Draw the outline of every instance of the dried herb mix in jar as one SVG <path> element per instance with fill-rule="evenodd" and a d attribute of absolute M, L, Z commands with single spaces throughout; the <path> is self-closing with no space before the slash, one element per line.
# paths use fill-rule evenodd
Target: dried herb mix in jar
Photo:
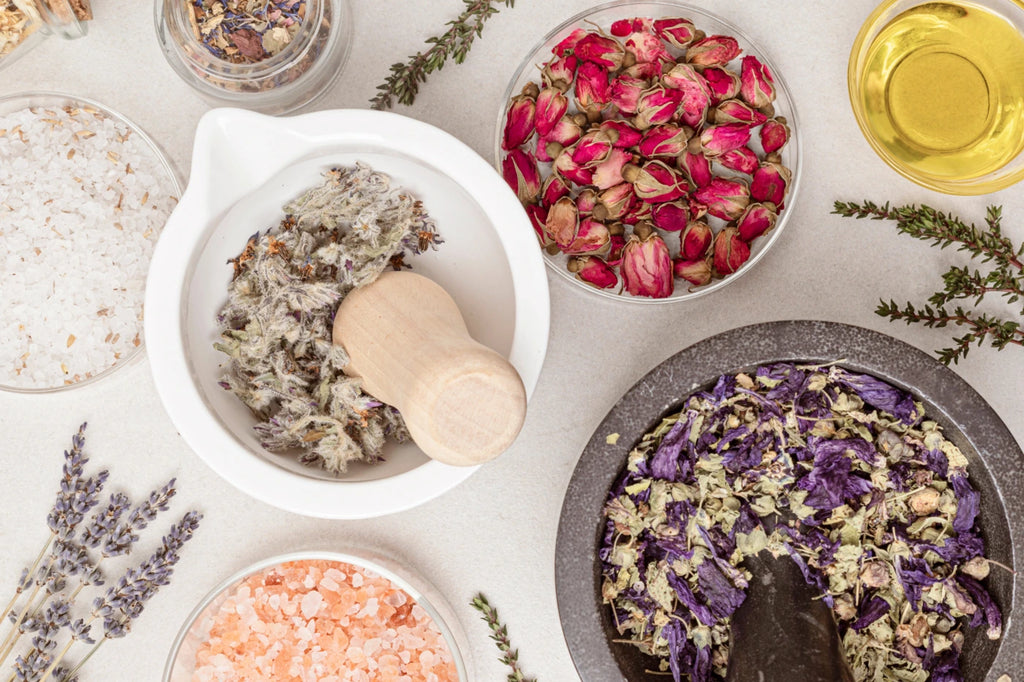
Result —
<path fill-rule="evenodd" d="M 0 0 L 0 69 L 25 52 L 42 38 L 53 33 L 69 39 L 77 38 L 85 35 L 85 21 L 92 19 L 92 15 L 89 0 Z"/>
<path fill-rule="evenodd" d="M 300 461 L 337 473 L 344 472 L 352 461 L 378 462 L 386 439 L 405 440 L 409 435 L 398 411 L 361 392 L 360 381 L 346 376 L 341 369 L 349 362 L 343 347 L 331 344 L 334 315 L 343 297 L 354 288 L 373 282 L 387 267 L 402 268 L 407 255 L 420 253 L 439 244 L 434 224 L 419 201 L 400 188 L 392 188 L 389 177 L 361 163 L 351 168 L 337 168 L 326 172 L 324 182 L 284 206 L 285 217 L 277 228 L 255 234 L 231 263 L 234 269 L 226 304 L 218 316 L 222 337 L 215 347 L 228 356 L 221 385 L 239 397 L 260 420 L 254 428 L 264 448 L 274 451 L 301 450 Z"/>
<path fill-rule="evenodd" d="M 990 569 L 978 525 L 980 497 L 967 478 L 967 459 L 909 394 L 870 376 L 848 372 L 842 368 L 779 364 L 758 368 L 756 373 L 721 377 L 712 390 L 691 395 L 682 411 L 663 420 L 629 455 L 624 472 L 613 486 L 605 510 L 607 525 L 600 552 L 604 602 L 611 605 L 618 630 L 644 652 L 662 658 L 661 667 L 674 678 L 705 682 L 724 678 L 729 654 L 731 616 L 744 600 L 750 575 L 742 560 L 767 549 L 775 556 L 788 554 L 834 612 L 855 680 L 959 680 L 959 656 L 967 627 L 982 627 L 991 640 L 1002 636 L 1002 615 L 982 582 Z M 778 521 L 769 535 L 762 520 Z"/>
<path fill-rule="evenodd" d="M 196 38 L 217 58 L 236 63 L 255 63 L 278 53 L 294 39 L 306 15 L 306 0 L 181 0 L 188 6 L 187 13 Z"/>

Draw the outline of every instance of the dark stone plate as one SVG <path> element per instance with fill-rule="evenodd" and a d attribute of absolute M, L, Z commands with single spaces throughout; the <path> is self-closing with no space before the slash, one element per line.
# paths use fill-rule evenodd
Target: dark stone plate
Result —
<path fill-rule="evenodd" d="M 603 420 L 583 452 L 567 488 L 557 536 L 555 575 L 558 607 L 563 631 L 577 671 L 584 682 L 663 681 L 667 677 L 644 672 L 658 667 L 656 661 L 639 653 L 633 646 L 613 642 L 618 636 L 600 596 L 600 570 L 597 554 L 602 528 L 602 509 L 610 487 L 619 474 L 632 447 L 667 414 L 679 410 L 688 394 L 712 384 L 720 376 L 776 362 L 839 362 L 843 367 L 872 375 L 912 392 L 969 460 L 969 477 L 982 496 L 980 518 L 988 557 L 1015 568 L 1024 548 L 1024 454 L 1001 419 L 976 391 L 962 379 L 927 354 L 884 334 L 838 323 L 814 321 L 786 321 L 754 325 L 725 332 L 687 348 L 655 368 L 626 393 Z M 1005 673 L 1015 680 L 1024 672 L 1024 631 L 1012 616 L 1014 603 L 1020 603 L 1022 585 L 1007 572 L 994 566 L 986 584 L 1002 610 L 1005 625 L 1002 639 L 991 643 L 981 628 L 969 630 L 961 659 L 966 682 L 994 682 Z M 606 442 L 608 434 L 620 434 L 616 445 Z"/>

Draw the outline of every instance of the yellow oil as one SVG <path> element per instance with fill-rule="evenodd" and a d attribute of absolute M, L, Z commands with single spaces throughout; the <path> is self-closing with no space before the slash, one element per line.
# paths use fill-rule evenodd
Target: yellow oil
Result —
<path fill-rule="evenodd" d="M 1024 40 L 1014 26 L 1002 16 L 971 3 L 924 3 L 897 16 L 881 30 L 868 48 L 859 96 L 868 123 L 880 145 L 899 162 L 931 177 L 947 180 L 968 180 L 998 170 L 1024 149 Z"/>

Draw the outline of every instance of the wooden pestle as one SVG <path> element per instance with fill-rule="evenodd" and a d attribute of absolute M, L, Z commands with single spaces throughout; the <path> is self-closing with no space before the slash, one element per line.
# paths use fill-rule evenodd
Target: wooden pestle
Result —
<path fill-rule="evenodd" d="M 440 285 L 425 277 L 406 271 L 387 271 L 374 282 L 349 293 L 338 308 L 333 329 L 333 343 L 342 345 L 351 358 L 345 373 L 362 379 L 365 393 L 400 410 L 414 440 L 429 457 L 448 464 L 464 466 L 477 465 L 495 458 L 510 446 L 520 430 L 526 414 L 526 393 L 518 373 L 504 357 L 471 338 L 456 303 Z"/>

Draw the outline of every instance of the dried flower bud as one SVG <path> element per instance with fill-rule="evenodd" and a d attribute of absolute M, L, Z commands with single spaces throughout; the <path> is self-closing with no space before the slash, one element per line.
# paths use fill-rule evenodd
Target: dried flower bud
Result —
<path fill-rule="evenodd" d="M 770 202 L 777 206 L 781 206 L 785 197 L 792 176 L 791 171 L 780 163 L 766 160 L 754 173 L 750 189 L 750 195 L 755 201 Z"/>
<path fill-rule="evenodd" d="M 636 195 L 641 199 L 649 203 L 667 202 L 684 196 L 688 190 L 688 184 L 686 178 L 663 162 L 655 160 L 649 161 L 640 167 L 628 163 L 622 170 L 623 179 L 633 184 Z"/>
<path fill-rule="evenodd" d="M 591 184 L 592 178 L 592 171 L 581 166 L 572 159 L 571 147 L 566 149 L 556 157 L 552 167 L 554 171 L 563 177 L 567 181 L 580 185 L 587 185 Z"/>
<path fill-rule="evenodd" d="M 594 168 L 591 181 L 597 188 L 603 190 L 614 186 L 623 182 L 622 172 L 624 168 L 632 159 L 632 155 L 621 149 L 613 149 L 608 158 L 595 168 Z"/>
<path fill-rule="evenodd" d="M 542 137 L 548 136 L 567 111 L 568 107 L 568 99 L 559 89 L 552 87 L 545 87 L 537 96 L 535 107 L 535 127 L 538 134 Z"/>
<path fill-rule="evenodd" d="M 649 81 L 621 73 L 612 80 L 610 102 L 623 114 L 632 115 L 637 113 L 640 97 L 649 86 Z"/>
<path fill-rule="evenodd" d="M 614 147 L 622 149 L 628 149 L 636 146 L 642 138 L 643 133 L 637 130 L 626 122 L 610 119 L 600 123 L 599 128 L 609 133 L 612 137 L 614 141 Z"/>
<path fill-rule="evenodd" d="M 734 37 L 721 35 L 712 35 L 691 44 L 686 51 L 686 61 L 690 63 L 705 66 L 723 66 L 739 56 L 742 51 Z"/>
<path fill-rule="evenodd" d="M 598 257 L 586 256 L 571 257 L 567 265 L 568 270 L 576 275 L 578 279 L 599 289 L 613 288 L 618 282 L 618 277 L 610 266 Z"/>
<path fill-rule="evenodd" d="M 674 158 L 686 150 L 688 141 L 693 134 L 693 130 L 687 127 L 681 127 L 671 124 L 665 124 L 648 128 L 638 146 L 639 153 L 647 158 Z"/>
<path fill-rule="evenodd" d="M 606 255 L 610 249 L 610 234 L 606 225 L 591 218 L 584 218 L 580 223 L 575 238 L 562 250 L 568 255 Z"/>
<path fill-rule="evenodd" d="M 617 220 L 624 216 L 638 201 L 631 184 L 623 182 L 602 191 L 598 198 L 598 204 L 594 211 L 595 217 L 601 220 Z"/>
<path fill-rule="evenodd" d="M 608 132 L 598 129 L 586 132 L 574 146 L 572 153 L 573 161 L 577 164 L 592 169 L 607 159 L 610 155 L 613 148 L 612 139 Z"/>
<path fill-rule="evenodd" d="M 518 95 L 511 100 L 507 111 L 502 146 L 506 150 L 511 150 L 525 143 L 533 133 L 535 128 L 535 100 L 524 95 Z"/>
<path fill-rule="evenodd" d="M 766 116 L 738 99 L 730 99 L 719 103 L 714 109 L 712 120 L 717 124 L 734 123 L 739 123 L 751 126 L 757 126 L 763 124 L 767 120 Z"/>
<path fill-rule="evenodd" d="M 549 208 L 545 224 L 545 229 L 550 239 L 563 250 L 575 239 L 579 223 L 579 217 L 576 204 L 571 197 L 563 197 Z"/>
<path fill-rule="evenodd" d="M 682 91 L 659 86 L 655 86 L 642 94 L 638 100 L 637 113 L 633 120 L 633 125 L 640 130 L 645 130 L 653 125 L 663 124 L 672 120 L 675 116 L 683 97 Z"/>
<path fill-rule="evenodd" d="M 671 62 L 675 59 L 657 36 L 647 31 L 641 31 L 630 34 L 624 42 L 625 51 L 634 56 L 637 63 L 660 62 Z"/>
<path fill-rule="evenodd" d="M 713 252 L 714 268 L 717 273 L 722 276 L 734 273 L 747 261 L 750 255 L 749 245 L 739 237 L 737 230 L 733 227 L 726 227 L 719 232 L 715 239 Z"/>
<path fill-rule="evenodd" d="M 503 162 L 503 175 L 507 183 L 516 193 L 520 201 L 524 204 L 533 203 L 540 194 L 540 176 L 536 160 L 530 153 L 514 148 L 505 158 Z"/>
<path fill-rule="evenodd" d="M 628 211 L 622 218 L 622 222 L 628 225 L 635 225 L 644 221 L 649 221 L 652 215 L 653 206 L 655 205 L 639 199 L 632 209 Z"/>
<path fill-rule="evenodd" d="M 747 55 L 743 58 L 741 68 L 741 87 L 740 91 L 741 97 L 755 109 L 760 109 L 769 105 L 774 101 L 776 95 L 774 81 L 768 68 L 756 57 Z"/>
<path fill-rule="evenodd" d="M 864 564 L 859 576 L 861 582 L 865 587 L 875 589 L 884 587 L 888 585 L 890 581 L 889 571 L 886 565 L 879 561 L 871 561 Z"/>
<path fill-rule="evenodd" d="M 842 594 L 835 597 L 834 602 L 834 611 L 840 620 L 854 620 L 857 616 L 857 609 L 853 601 L 852 597 L 846 594 Z"/>
<path fill-rule="evenodd" d="M 652 207 L 651 214 L 651 222 L 660 229 L 670 232 L 680 232 L 684 230 L 688 223 L 689 210 L 688 203 L 683 198 L 675 201 L 656 204 Z"/>
<path fill-rule="evenodd" d="M 581 109 L 599 108 L 611 101 L 611 94 L 610 75 L 607 69 L 592 62 L 582 62 L 578 68 L 574 91 L 577 104 Z"/>
<path fill-rule="evenodd" d="M 566 116 L 557 122 L 551 132 L 545 139 L 549 142 L 555 142 L 559 144 L 564 148 L 576 142 L 583 134 L 582 128 L 570 117 Z M 551 156 L 558 156 L 556 154 Z"/>
<path fill-rule="evenodd" d="M 566 92 L 574 81 L 576 71 L 578 64 L 578 59 L 573 55 L 557 56 L 545 64 L 542 70 L 541 77 L 542 83 L 547 87 L 551 87 Z"/>
<path fill-rule="evenodd" d="M 707 186 L 713 178 L 710 162 L 701 152 L 694 152 L 686 151 L 678 158 L 678 164 L 693 186 L 699 188 Z"/>
<path fill-rule="evenodd" d="M 712 278 L 712 270 L 708 260 L 704 258 L 693 260 L 688 260 L 676 259 L 673 263 L 673 270 L 674 276 L 685 280 L 694 286 L 701 286 L 710 282 Z"/>
<path fill-rule="evenodd" d="M 691 221 L 680 234 L 680 255 L 682 259 L 687 260 L 703 259 L 708 255 L 714 236 L 710 226 L 704 221 Z"/>
<path fill-rule="evenodd" d="M 657 233 L 646 224 L 640 223 L 627 241 L 623 249 L 623 257 L 620 271 L 625 290 L 635 296 L 648 296 L 654 298 L 664 298 L 670 296 L 674 291 L 673 268 L 668 247 Z"/>
<path fill-rule="evenodd" d="M 611 24 L 610 31 L 613 36 L 620 37 L 625 37 L 635 32 L 650 31 L 652 24 L 652 20 L 648 18 L 636 17 L 618 20 Z"/>
<path fill-rule="evenodd" d="M 623 233 L 616 234 L 611 228 L 616 225 L 621 229 L 622 223 L 616 223 L 608 229 L 612 232 L 610 240 L 611 246 L 605 261 L 612 266 L 619 266 L 622 261 L 623 250 L 626 243 L 626 239 Z"/>
<path fill-rule="evenodd" d="M 917 613 L 906 623 L 902 623 L 897 626 L 895 634 L 898 640 L 905 641 L 912 647 L 922 647 L 931 633 L 931 629 L 926 615 L 922 613 Z"/>
<path fill-rule="evenodd" d="M 736 97 L 740 93 L 741 82 L 740 77 L 727 69 L 719 67 L 708 67 L 703 70 L 702 75 L 707 83 L 710 91 L 713 105 L 716 105 L 722 102 Z"/>
<path fill-rule="evenodd" d="M 588 216 L 592 214 L 597 204 L 598 196 L 596 192 L 590 188 L 586 188 L 579 192 L 575 199 L 578 212 L 581 216 Z"/>
<path fill-rule="evenodd" d="M 978 580 L 982 580 L 986 578 L 990 571 L 989 561 L 985 557 L 977 556 L 966 562 L 961 569 L 963 573 Z"/>
<path fill-rule="evenodd" d="M 557 56 L 563 56 L 575 53 L 576 48 L 579 42 L 588 35 L 587 30 L 580 28 L 576 28 L 552 48 L 552 52 Z"/>
<path fill-rule="evenodd" d="M 777 118 L 767 120 L 762 127 L 760 133 L 760 139 L 765 153 L 769 154 L 777 151 L 787 144 L 791 133 L 786 121 L 783 117 L 775 117 Z"/>
<path fill-rule="evenodd" d="M 658 37 L 674 47 L 679 49 L 684 50 L 692 43 L 696 34 L 696 30 L 693 23 L 687 19 L 679 18 L 665 18 L 653 20 L 653 28 Z"/>
<path fill-rule="evenodd" d="M 643 62 L 632 65 L 628 68 L 624 69 L 621 73 L 630 77 L 642 80 L 651 85 L 662 76 L 664 68 L 662 63 L 658 62 Z"/>
<path fill-rule="evenodd" d="M 625 51 L 621 44 L 615 39 L 596 32 L 589 32 L 575 44 L 574 54 L 580 59 L 594 64 L 606 70 L 617 70 L 622 68 Z"/>
<path fill-rule="evenodd" d="M 737 227 L 740 237 L 749 243 L 769 231 L 775 226 L 777 215 L 774 205 L 761 203 L 751 203 L 737 221 Z"/>
<path fill-rule="evenodd" d="M 535 204 L 531 204 L 526 207 L 526 211 L 542 249 L 552 244 L 553 242 L 545 228 L 547 217 L 547 210 L 542 206 Z"/>
<path fill-rule="evenodd" d="M 541 204 L 545 206 L 552 206 L 561 198 L 570 194 L 571 190 L 569 187 L 559 175 L 552 173 L 544 182 L 541 192 Z"/>
<path fill-rule="evenodd" d="M 751 131 L 749 126 L 741 124 L 725 124 L 706 127 L 699 137 L 702 151 L 709 159 L 713 159 L 729 151 L 745 146 L 750 141 Z"/>
<path fill-rule="evenodd" d="M 715 159 L 725 168 L 749 175 L 752 175 L 758 168 L 760 162 L 756 154 L 748 147 L 743 146 L 723 153 Z"/>
<path fill-rule="evenodd" d="M 940 492 L 934 488 L 929 487 L 921 490 L 910 496 L 907 501 L 908 505 L 913 513 L 919 516 L 927 516 L 932 514 L 938 509 L 940 497 Z"/>
<path fill-rule="evenodd" d="M 669 72 L 662 76 L 662 82 L 667 87 L 681 91 L 682 95 L 680 100 L 679 113 L 681 120 L 687 125 L 697 128 L 704 124 L 711 102 L 711 91 L 705 79 L 689 64 L 681 63 L 674 66 Z"/>
<path fill-rule="evenodd" d="M 715 177 L 707 186 L 697 189 L 694 195 L 697 200 L 706 205 L 709 214 L 724 220 L 735 220 L 740 216 L 750 201 L 750 193 L 746 184 L 736 181 Z"/>

